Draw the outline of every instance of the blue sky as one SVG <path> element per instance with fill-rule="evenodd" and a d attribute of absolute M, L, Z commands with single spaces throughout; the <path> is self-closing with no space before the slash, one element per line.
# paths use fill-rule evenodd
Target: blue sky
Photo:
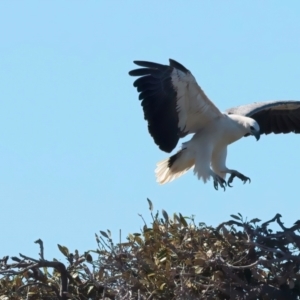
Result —
<path fill-rule="evenodd" d="M 138 232 L 143 223 L 138 214 L 142 214 L 146 220 L 150 220 L 146 198 L 150 198 L 157 210 L 165 209 L 168 213 L 179 212 L 186 216 L 195 215 L 197 220 L 214 226 L 228 219 L 230 214 L 239 212 L 246 217 L 267 220 L 280 212 L 287 227 L 299 218 L 299 159 L 300 137 L 294 134 L 262 136 L 259 142 L 252 138 L 243 139 L 229 147 L 227 165 L 250 177 L 253 182 L 244 185 L 236 179 L 234 188 L 216 192 L 211 183 L 204 184 L 196 179 L 191 172 L 172 183 L 162 186 L 156 184 L 154 173 L 156 162 L 168 156 L 157 148 L 148 133 L 136 91 L 132 85 L 134 79 L 128 76 L 128 71 L 134 68 L 133 60 L 147 60 L 167 64 L 169 58 L 175 59 L 191 70 L 204 91 L 221 110 L 237 105 L 266 100 L 300 100 L 300 59 L 299 20 L 300 2 L 266 1 L 237 2 L 209 1 L 147 1 L 52 1 L 0 1 L 0 31 L 1 35 L 0 60 L 0 146 L 1 256 L 21 253 L 37 257 L 38 247 L 33 242 L 40 237 L 45 242 L 45 258 L 63 258 L 56 246 L 57 243 L 82 251 L 96 248 L 94 233 L 109 229 L 117 242 L 120 228 L 124 240 L 128 233 Z"/>

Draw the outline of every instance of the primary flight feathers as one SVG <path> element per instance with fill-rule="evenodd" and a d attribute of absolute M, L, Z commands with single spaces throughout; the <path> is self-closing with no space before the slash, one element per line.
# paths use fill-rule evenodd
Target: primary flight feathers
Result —
<path fill-rule="evenodd" d="M 148 123 L 149 132 L 160 149 L 166 152 L 171 152 L 176 146 L 180 138 L 194 132 L 194 134 L 190 141 L 182 144 L 181 150 L 169 158 L 158 163 L 156 171 L 157 181 L 162 184 L 169 182 L 177 178 L 193 167 L 197 177 L 205 182 L 212 177 L 216 189 L 220 186 L 225 189 L 226 184 L 230 185 L 235 177 L 240 178 L 244 183 L 250 179 L 237 171 L 226 167 L 227 146 L 245 136 L 254 135 L 258 141 L 260 134 L 279 133 L 300 133 L 300 101 L 283 101 L 261 102 L 231 108 L 222 113 L 204 93 L 189 70 L 179 63 L 170 59 L 170 65 L 165 65 L 143 61 L 135 61 L 134 63 L 142 68 L 136 69 L 129 72 L 130 76 L 138 76 L 133 85 L 137 88 L 144 112 L 144 116 Z M 225 182 L 226 174 L 230 174 L 229 181 Z"/>

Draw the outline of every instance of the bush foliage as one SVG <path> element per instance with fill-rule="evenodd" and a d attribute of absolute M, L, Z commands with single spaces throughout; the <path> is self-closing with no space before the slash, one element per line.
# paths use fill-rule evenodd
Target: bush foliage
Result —
<path fill-rule="evenodd" d="M 290 228 L 286 228 L 282 222 L 280 213 L 268 221 L 262 223 L 259 219 L 245 220 L 241 214 L 231 215 L 231 219 L 214 228 L 202 223 L 196 224 L 194 218 L 184 217 L 180 214 L 168 215 L 166 211 L 153 214 L 153 204 L 148 199 L 152 220 L 151 225 L 146 224 L 142 216 L 144 225 L 140 233 L 129 234 L 126 242 L 114 243 L 109 230 L 96 234 L 98 249 L 80 254 L 76 250 L 72 254 L 66 246 L 57 245 L 67 261 L 63 263 L 55 259 L 51 261 L 44 258 L 43 241 L 36 241 L 40 248 L 39 259 L 34 259 L 22 254 L 18 257 L 4 257 L 0 262 L 0 300 L 39 299 L 143 299 L 265 299 L 300 299 L 300 258 L 299 254 L 300 240 L 299 232 L 300 220 Z M 278 224 L 279 230 L 274 232 L 269 227 Z"/>

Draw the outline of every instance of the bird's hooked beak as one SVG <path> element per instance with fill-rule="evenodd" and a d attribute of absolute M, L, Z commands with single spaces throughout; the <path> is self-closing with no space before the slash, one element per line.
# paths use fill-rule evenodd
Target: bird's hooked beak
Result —
<path fill-rule="evenodd" d="M 252 131 L 252 135 L 255 136 L 256 140 L 258 141 L 260 138 L 260 131 Z"/>

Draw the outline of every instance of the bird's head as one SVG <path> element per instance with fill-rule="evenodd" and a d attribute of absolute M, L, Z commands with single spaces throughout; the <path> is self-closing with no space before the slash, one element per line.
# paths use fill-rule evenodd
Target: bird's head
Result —
<path fill-rule="evenodd" d="M 251 135 L 255 136 L 256 140 L 258 141 L 260 138 L 260 127 L 258 123 L 253 119 L 251 118 L 247 118 L 247 120 L 246 127 L 248 131 L 246 135 Z"/>
<path fill-rule="evenodd" d="M 247 136 L 251 135 L 255 136 L 256 140 L 258 141 L 260 137 L 260 127 L 258 123 L 254 119 L 244 116 L 232 114 L 229 114 L 228 117 L 235 122 L 233 122 L 238 129 L 237 139 L 241 138 L 243 136 Z"/>

